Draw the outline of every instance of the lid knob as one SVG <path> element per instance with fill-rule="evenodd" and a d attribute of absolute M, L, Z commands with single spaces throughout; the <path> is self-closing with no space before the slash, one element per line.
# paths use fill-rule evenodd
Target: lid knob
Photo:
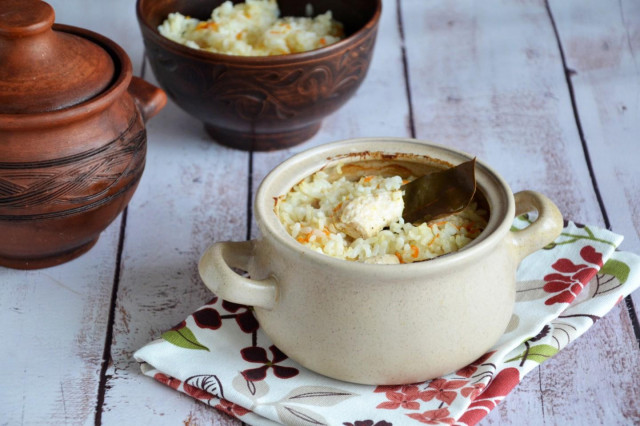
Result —
<path fill-rule="evenodd" d="M 46 112 L 65 108 L 80 103 L 98 95 L 109 86 L 114 76 L 115 67 L 112 58 L 102 47 L 83 37 L 66 32 L 64 28 L 53 28 L 55 14 L 51 5 L 39 0 L 1 0 L 0 5 L 0 113 L 11 114 Z"/>
<path fill-rule="evenodd" d="M 4 0 L 3 4 L 0 7 L 0 37 L 7 38 L 14 38 L 27 36 L 43 32 L 50 29 L 54 23 L 55 13 L 52 7 L 45 2 L 39 1 Z M 20 3 L 24 5 L 22 8 L 19 7 Z"/>

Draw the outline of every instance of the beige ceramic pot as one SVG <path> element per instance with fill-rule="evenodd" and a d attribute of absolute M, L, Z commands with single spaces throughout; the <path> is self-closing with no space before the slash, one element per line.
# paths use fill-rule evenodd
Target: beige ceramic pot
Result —
<path fill-rule="evenodd" d="M 473 157 L 441 146 L 412 140 L 384 138 L 350 140 L 321 146 L 296 155 L 275 168 L 264 180 L 258 190 L 255 203 L 255 216 L 262 235 L 259 239 L 245 242 L 218 242 L 208 249 L 200 261 L 200 273 L 205 284 L 222 299 L 252 306 L 263 330 L 284 353 L 309 369 L 337 379 L 365 384 L 397 384 L 418 382 L 448 373 L 475 360 L 491 347 L 503 333 L 511 317 L 514 304 L 516 268 L 524 257 L 552 241 L 562 230 L 562 217 L 556 206 L 543 195 L 528 191 L 513 195 L 505 181 L 481 161 L 477 161 L 476 174 L 480 203 L 490 210 L 488 225 L 478 238 L 460 251 L 424 262 L 395 265 L 373 265 L 337 259 L 310 250 L 293 239 L 284 229 L 274 211 L 274 200 L 308 175 L 334 164 L 378 160 L 419 168 L 425 165 L 458 164 Z M 537 220 L 524 231 L 510 231 L 514 215 L 537 210 Z M 239 276 L 230 267 L 247 270 L 252 279 Z"/>

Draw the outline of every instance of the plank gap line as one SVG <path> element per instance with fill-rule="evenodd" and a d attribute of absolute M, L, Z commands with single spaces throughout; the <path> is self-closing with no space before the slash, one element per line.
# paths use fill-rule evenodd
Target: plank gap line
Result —
<path fill-rule="evenodd" d="M 570 97 L 573 113 L 584 154 L 587 167 L 605 225 L 608 230 L 611 230 L 611 224 L 608 215 L 598 184 L 595 174 L 586 140 L 579 115 L 577 104 L 575 98 L 575 94 L 572 82 L 572 76 L 577 72 L 568 67 L 559 32 L 548 0 L 545 0 L 545 7 L 550 20 L 555 37 L 563 66 L 565 77 Z M 625 298 L 627 310 L 634 332 L 637 343 L 640 347 L 640 322 L 634 310 L 634 305 L 630 295 Z"/>
<path fill-rule="evenodd" d="M 567 66 L 566 58 L 558 30 L 548 0 L 545 0 L 545 6 L 553 29 L 562 63 L 574 117 L 590 177 L 597 199 L 606 228 L 611 231 L 611 224 L 604 203 L 594 171 L 582 125 L 580 119 L 571 77 L 577 72 Z"/>
<path fill-rule="evenodd" d="M 253 175 L 253 158 L 254 154 L 253 149 L 250 149 L 248 157 L 248 167 L 247 190 L 248 190 L 247 197 L 246 205 L 247 213 L 247 217 L 246 228 L 247 226 L 246 235 L 246 241 L 251 240 L 252 211 L 252 201 L 253 181 L 252 183 Z"/>
<path fill-rule="evenodd" d="M 124 244 L 125 232 L 127 219 L 128 207 L 123 210 L 120 226 L 119 238 L 117 250 L 116 261 L 113 283 L 108 316 L 107 328 L 99 380 L 98 392 L 95 413 L 95 426 L 101 425 L 102 413 L 106 392 L 106 385 L 108 378 L 107 372 L 111 355 L 111 349 L 113 337 L 113 330 L 114 326 L 117 297 L 120 282 L 121 268 L 121 262 Z"/>
<path fill-rule="evenodd" d="M 123 254 L 125 234 L 127 221 L 128 207 L 125 207 L 122 213 L 117 247 L 115 268 L 110 302 L 104 348 L 99 379 L 98 393 L 97 397 L 94 422 L 96 426 L 101 425 L 102 417 L 102 411 L 106 394 L 107 372 L 111 355 L 111 350 L 117 298 L 120 282 L 122 253 Z M 143 52 L 140 73 L 140 78 L 144 79 L 146 72 L 146 50 Z"/>
<path fill-rule="evenodd" d="M 634 51 L 628 27 L 626 23 L 626 19 L 622 2 L 618 0 L 618 4 L 620 12 L 620 17 L 622 25 L 625 31 L 627 46 L 629 50 L 634 66 L 634 68 L 636 75 L 640 74 L 638 63 L 634 54 Z"/>
<path fill-rule="evenodd" d="M 542 386 L 542 369 L 538 367 L 538 386 L 540 394 L 541 411 L 542 419 L 543 424 L 546 424 L 545 419 L 544 395 L 544 392 Z"/>
<path fill-rule="evenodd" d="M 402 19 L 402 13 L 401 0 L 396 0 L 397 25 L 401 41 L 401 46 L 403 69 L 406 95 L 408 104 L 409 122 L 409 128 L 411 137 L 416 139 L 416 131 L 414 119 L 413 105 L 411 91 L 408 67 L 405 38 L 404 27 Z"/>
<path fill-rule="evenodd" d="M 637 315 L 632 297 L 630 296 L 625 297 L 625 301 L 627 310 L 633 326 L 634 332 L 639 347 L 640 345 L 640 321 Z"/>
<path fill-rule="evenodd" d="M 146 60 L 147 56 L 146 54 L 146 50 L 144 50 L 143 53 L 143 60 L 142 60 L 140 76 L 143 79 L 146 73 Z"/>

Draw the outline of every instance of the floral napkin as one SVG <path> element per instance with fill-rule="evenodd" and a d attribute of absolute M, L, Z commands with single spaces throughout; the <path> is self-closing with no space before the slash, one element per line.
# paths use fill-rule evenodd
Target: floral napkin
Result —
<path fill-rule="evenodd" d="M 487 353 L 471 364 L 443 377 L 422 383 L 393 386 L 370 386 L 347 383 L 321 376 L 300 366 L 278 350 L 261 330 L 250 308 L 214 298 L 179 324 L 135 353 L 144 374 L 249 424 L 256 425 L 284 424 L 309 425 L 385 426 L 415 423 L 473 425 L 489 413 L 528 373 L 581 335 L 626 296 L 640 286 L 640 256 L 616 250 L 623 237 L 591 226 L 579 226 L 569 222 L 555 242 L 527 257 L 518 270 L 517 300 L 512 320 L 499 342 Z M 528 219 L 525 215 L 514 222 L 516 228 L 526 227 Z"/>

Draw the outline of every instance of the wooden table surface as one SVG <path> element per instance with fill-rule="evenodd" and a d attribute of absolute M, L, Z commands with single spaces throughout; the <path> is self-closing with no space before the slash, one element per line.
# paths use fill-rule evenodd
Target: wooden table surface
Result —
<path fill-rule="evenodd" d="M 341 110 L 326 119 L 315 138 L 290 150 L 266 153 L 231 150 L 209 141 L 201 125 L 171 103 L 148 124 L 148 154 L 145 174 L 127 210 L 103 234 L 91 252 L 63 266 L 28 272 L 0 268 L 0 301 L 1 347 L 0 424 L 74 424 L 235 425 L 239 422 L 141 375 L 132 353 L 211 298 L 197 274 L 196 263 L 203 250 L 214 241 L 255 238 L 257 230 L 249 207 L 258 185 L 269 170 L 296 152 L 331 141 L 362 136 L 401 136 L 433 141 L 472 153 L 493 166 L 515 190 L 532 189 L 546 194 L 556 202 L 567 219 L 610 228 L 626 237 L 620 249 L 640 253 L 640 2 L 636 0 L 385 0 L 375 53 L 367 79 L 356 94 Z M 638 324 L 639 292 L 622 302 L 578 340 L 532 372 L 481 424 L 605 425 L 640 424 L 640 328 Z M 145 67 L 143 47 L 132 0 L 49 0 L 56 10 L 57 22 L 89 28 L 113 39 L 129 53 L 137 74 L 154 83 L 150 67 Z"/>

